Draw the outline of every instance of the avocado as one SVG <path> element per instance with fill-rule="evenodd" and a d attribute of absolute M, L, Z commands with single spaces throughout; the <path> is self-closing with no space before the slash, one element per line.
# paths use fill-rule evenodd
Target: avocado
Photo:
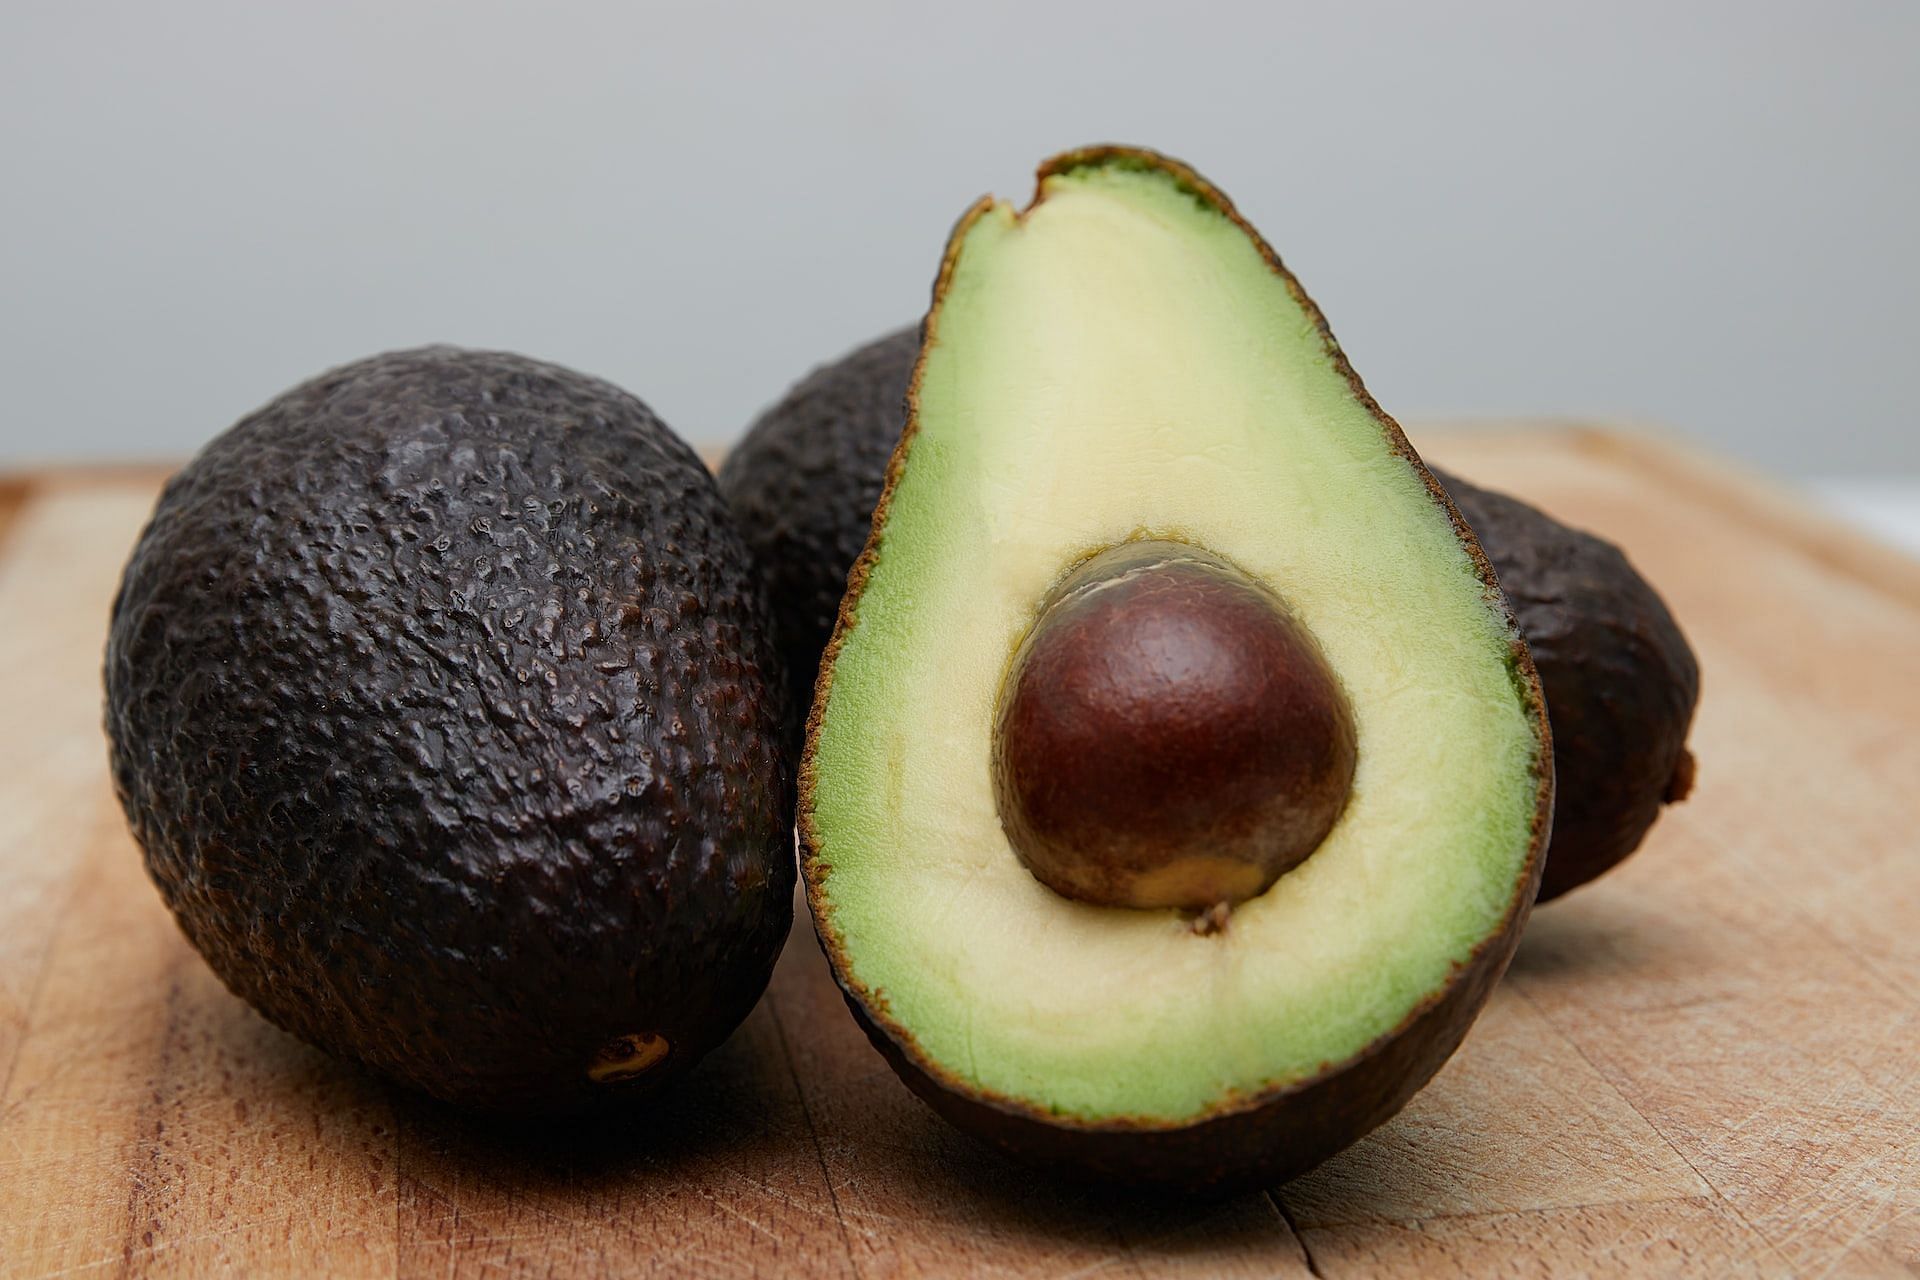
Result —
<path fill-rule="evenodd" d="M 1626 858 L 1638 847 L 1666 804 L 1682 801 L 1691 789 L 1696 765 L 1685 743 L 1699 695 L 1699 668 L 1688 642 L 1660 596 L 1614 544 L 1556 521 L 1517 499 L 1446 476 L 1442 482 L 1490 555 L 1532 653 L 1547 698 L 1557 771 L 1554 829 L 1537 901 L 1544 902 L 1590 881 Z"/>
<path fill-rule="evenodd" d="M 1660 595 L 1611 542 L 1564 524 L 1518 499 L 1474 486 L 1435 468 L 1430 471 L 1449 492 L 1495 568 L 1535 659 L 1548 704 L 1557 774 L 1555 816 L 1539 901 L 1549 901 L 1619 863 L 1639 846 L 1664 805 L 1686 797 L 1695 765 L 1685 743 L 1698 695 L 1698 663 Z M 755 421 L 721 468 L 720 484 L 767 578 L 795 691 L 807 698 L 833 626 L 846 578 L 864 543 L 904 417 L 906 392 L 920 348 L 916 325 L 888 335 L 814 371 Z"/>
<path fill-rule="evenodd" d="M 1185 166 L 1145 151 L 1098 147 L 1048 161 L 1029 209 L 983 199 L 957 225 L 939 273 L 898 448 L 820 670 L 800 782 L 801 861 L 816 928 L 836 978 L 870 1037 L 910 1086 L 953 1122 L 1025 1159 L 1128 1185 L 1215 1194 L 1288 1178 L 1342 1148 L 1397 1111 L 1455 1049 L 1512 954 L 1537 886 L 1553 800 L 1547 715 L 1531 660 L 1479 546 L 1403 436 L 1361 386 L 1310 300 L 1223 196 Z"/>
<path fill-rule="evenodd" d="M 726 1038 L 761 994 L 792 919 L 791 761 L 782 744 L 783 679 L 752 563 L 702 463 L 639 400 L 604 382 L 521 356 L 438 347 L 384 354 L 336 369 L 289 391 L 219 436 L 167 484 L 129 559 L 112 613 L 104 676 L 112 778 L 153 880 L 187 936 L 225 982 L 275 1023 L 326 1050 L 455 1104 L 518 1114 L 580 1111 L 653 1092 Z"/>
<path fill-rule="evenodd" d="M 865 545 L 891 457 L 904 423 L 907 385 L 920 350 L 918 325 L 887 335 L 811 372 L 755 423 L 721 463 L 718 483 L 767 583 L 780 648 L 790 671 L 795 723 L 802 726 L 812 701 L 814 679 L 846 589 L 847 574 Z"/>

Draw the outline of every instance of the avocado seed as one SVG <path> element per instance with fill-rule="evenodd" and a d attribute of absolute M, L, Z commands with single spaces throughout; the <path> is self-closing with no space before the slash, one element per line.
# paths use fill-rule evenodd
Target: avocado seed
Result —
<path fill-rule="evenodd" d="M 1352 712 L 1315 639 L 1272 590 L 1216 555 L 1180 542 L 1142 539 L 1110 548 L 1084 563 L 1050 594 L 1010 666 L 1000 692 L 992 765 L 999 819 L 1015 853 L 1038 880 L 1067 897 L 1098 905 L 1202 911 L 1255 897 L 1317 849 L 1347 804 L 1357 757 Z"/>

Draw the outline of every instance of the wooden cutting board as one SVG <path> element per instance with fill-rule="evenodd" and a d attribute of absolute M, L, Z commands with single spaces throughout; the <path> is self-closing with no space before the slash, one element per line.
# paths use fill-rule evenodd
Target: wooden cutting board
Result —
<path fill-rule="evenodd" d="M 947 1128 L 905 1092 L 851 1023 L 804 923 L 796 929 L 766 1001 L 680 1093 L 627 1128 L 563 1141 L 507 1140 L 344 1068 L 278 1032 L 229 995 L 182 940 L 144 875 L 105 779 L 98 670 L 110 590 L 156 492 L 154 472 L 62 472 L 0 484 L 0 1120 L 0 1272 L 10 1276 L 137 1274 L 894 1276 L 899 1275 L 1240 1276 L 1686 1274 L 1883 1275 L 1920 1269 L 1920 565 L 1845 533 L 1714 462 L 1638 438 L 1568 429 L 1420 433 L 1432 458 L 1620 541 L 1667 596 L 1700 651 L 1706 692 L 1692 742 L 1703 767 L 1696 797 L 1664 818 L 1634 862 L 1534 918 L 1512 970 L 1459 1054 L 1399 1118 L 1309 1177 L 1209 1208 L 1105 1197 L 1026 1174 Z"/>

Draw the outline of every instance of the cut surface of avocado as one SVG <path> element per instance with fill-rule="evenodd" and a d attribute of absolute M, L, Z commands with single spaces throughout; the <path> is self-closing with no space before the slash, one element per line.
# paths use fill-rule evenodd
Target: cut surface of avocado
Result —
<path fill-rule="evenodd" d="M 1178 167 L 1141 153 L 1101 149 L 1052 162 L 1028 211 L 982 201 L 955 231 L 930 314 L 905 437 L 826 660 L 804 771 L 802 829 L 815 920 L 841 982 L 918 1070 L 967 1097 L 1080 1126 L 1177 1127 L 1256 1104 L 1260 1097 L 1313 1080 L 1410 1023 L 1530 900 L 1550 781 L 1537 686 L 1484 562 L 1399 434 L 1352 377 L 1312 306 L 1221 198 Z M 1048 889 L 1015 856 L 997 811 L 992 766 L 997 702 L 1009 664 L 1052 591 L 1088 557 L 1138 538 L 1190 543 L 1256 577 L 1311 634 L 1349 702 L 1357 746 L 1350 795 L 1331 831 L 1309 856 L 1205 930 L 1180 910 L 1087 905 Z"/>

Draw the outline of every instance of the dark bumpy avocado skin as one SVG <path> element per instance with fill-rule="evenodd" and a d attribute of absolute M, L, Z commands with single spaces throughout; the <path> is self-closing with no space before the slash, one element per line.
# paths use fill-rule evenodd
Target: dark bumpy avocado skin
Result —
<path fill-rule="evenodd" d="M 1558 778 L 1554 824 L 1539 901 L 1549 900 L 1600 875 L 1636 849 L 1665 803 L 1684 797 L 1693 763 L 1684 746 L 1698 692 L 1698 669 L 1688 643 L 1658 595 L 1611 543 L 1566 526 L 1515 498 L 1482 490 L 1433 468 L 1493 563 L 1536 662 L 1549 709 Z M 769 581 L 795 686 L 805 697 L 827 644 L 849 571 L 863 546 L 891 453 L 904 423 L 906 391 L 919 350 L 919 330 L 908 327 L 813 372 L 755 422 L 723 468 L 720 483 Z"/>
<path fill-rule="evenodd" d="M 781 739 L 782 680 L 746 552 L 698 458 L 634 398 L 603 382 L 518 356 L 434 348 L 378 356 L 322 375 L 239 422 L 170 482 L 131 557 L 113 612 L 105 667 L 114 783 L 153 877 L 186 933 L 228 985 L 280 1025 L 322 1047 L 458 1104 L 531 1112 L 574 1111 L 666 1081 L 725 1039 L 761 994 L 792 918 L 791 766 Z M 624 1037 L 665 1037 L 666 1058 L 623 1083 L 594 1083 L 587 1070 L 604 1048 Z"/>
<path fill-rule="evenodd" d="M 866 543 L 872 514 L 883 489 L 887 465 L 904 422 L 907 384 L 921 347 L 917 327 L 890 334 L 812 372 L 758 419 L 729 453 L 719 472 L 719 485 L 768 583 L 782 651 L 791 670 L 796 726 L 803 724 L 813 695 L 814 676 L 836 620 L 848 573 Z"/>
<path fill-rule="evenodd" d="M 1614 544 L 1564 525 L 1516 499 L 1447 476 L 1441 479 L 1489 555 L 1532 653 L 1547 698 L 1558 777 L 1553 833 L 1537 901 L 1548 901 L 1596 877 L 1633 853 L 1665 804 L 1685 798 L 1695 767 L 1685 744 L 1700 689 L 1696 658 L 1663 601 Z"/>

